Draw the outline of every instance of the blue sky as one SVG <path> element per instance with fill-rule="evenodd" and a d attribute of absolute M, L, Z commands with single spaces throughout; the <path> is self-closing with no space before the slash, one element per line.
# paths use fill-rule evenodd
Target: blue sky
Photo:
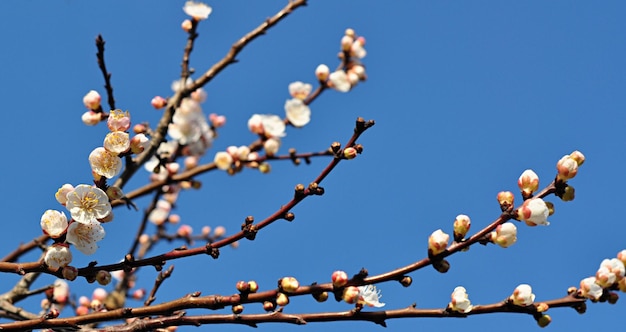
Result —
<path fill-rule="evenodd" d="M 278 277 L 293 275 L 304 284 L 328 281 L 333 270 L 342 269 L 353 275 L 363 266 L 375 275 L 413 262 L 425 257 L 427 236 L 438 227 L 450 232 L 456 214 L 469 214 L 476 231 L 499 216 L 495 195 L 502 190 L 516 191 L 516 178 L 528 167 L 536 171 L 543 186 L 554 177 L 556 160 L 576 149 L 588 157 L 572 184 L 576 189 L 576 199 L 568 204 L 550 197 L 556 208 L 550 226 L 530 228 L 519 224 L 518 243 L 508 249 L 478 246 L 449 258 L 452 268 L 444 276 L 429 268 L 412 274 L 414 285 L 406 289 L 395 283 L 379 284 L 388 309 L 403 308 L 414 302 L 421 308 L 445 307 L 455 286 L 465 285 L 474 304 L 497 302 L 507 297 L 519 283 L 531 283 L 538 300 L 555 299 L 596 271 L 601 261 L 626 248 L 623 236 L 626 226 L 621 219 L 624 153 L 626 46 L 623 2 L 545 1 L 398 1 L 388 5 L 378 1 L 312 1 L 240 52 L 238 63 L 228 67 L 208 85 L 204 112 L 225 114 L 229 120 L 204 160 L 228 146 L 248 144 L 256 138 L 246 130 L 246 121 L 253 113 L 282 113 L 290 81 L 315 82 L 314 67 L 323 62 L 334 68 L 340 39 L 347 26 L 366 37 L 368 81 L 346 94 L 328 90 L 312 104 L 312 123 L 301 129 L 290 128 L 281 151 L 293 146 L 300 152 L 324 150 L 331 142 L 349 139 L 356 116 L 376 120 L 376 126 L 363 136 L 364 154 L 339 166 L 324 182 L 325 196 L 309 198 L 293 210 L 297 218 L 293 223 L 279 222 L 262 231 L 254 242 L 243 242 L 237 250 L 225 249 L 217 261 L 204 257 L 175 261 L 176 271 L 158 294 L 157 302 L 174 299 L 188 293 L 232 294 L 237 280 L 257 280 L 262 290 L 273 288 Z M 153 96 L 171 94 L 170 83 L 178 77 L 186 35 L 180 28 L 183 1 L 68 1 L 0 1 L 0 80 L 2 88 L 4 160 L 0 201 L 4 215 L 1 222 L 6 235 L 0 246 L 3 253 L 40 234 L 39 219 L 44 210 L 58 207 L 53 195 L 63 183 L 89 183 L 91 176 L 87 157 L 107 132 L 106 126 L 86 127 L 80 121 L 83 94 L 94 88 L 104 94 L 102 77 L 96 65 L 94 37 L 103 34 L 118 107 L 130 111 L 134 121 L 158 122 L 159 113 L 148 104 Z M 274 164 L 268 176 L 249 170 L 232 177 L 220 171 L 202 175 L 203 190 L 183 193 L 176 212 L 197 231 L 204 225 L 223 225 L 234 233 L 248 214 L 261 221 L 290 199 L 294 184 L 310 182 L 326 165 L 328 160 L 314 159 L 311 165 Z M 224 56 L 232 43 L 284 6 L 286 1 L 215 1 L 210 19 L 202 23 L 190 62 L 200 73 Z M 389 329 L 400 330 L 437 328 L 482 330 L 486 324 L 523 332 L 537 327 L 530 316 L 500 314 L 464 319 L 411 319 L 388 321 Z M 550 310 L 553 331 L 590 330 L 624 325 L 623 302 L 616 305 L 590 303 L 585 316 L 568 309 Z M 79 267 L 94 259 L 103 264 L 119 261 L 125 253 L 142 214 L 118 210 L 95 257 L 74 256 Z M 347 310 L 349 305 L 332 301 L 319 305 L 310 298 L 297 298 L 286 309 L 287 313 Z M 382 329 L 370 323 L 328 323 L 299 327 L 302 331 L 359 329 L 367 332 Z M 156 272 L 145 268 L 138 283 L 150 289 Z M 91 285 L 80 279 L 71 285 L 79 296 L 88 293 Z M 147 180 L 148 173 L 138 173 L 127 189 L 136 188 Z M 260 325 L 262 331 L 291 330 L 294 326 Z M 1 275 L 3 290 L 18 280 L 17 276 Z M 164 242 L 153 253 L 163 253 L 181 244 Z M 249 305 L 245 312 L 262 312 L 260 306 Z M 41 277 L 38 286 L 52 282 L 50 277 Z M 245 327 L 231 326 L 224 330 L 241 330 Z"/>

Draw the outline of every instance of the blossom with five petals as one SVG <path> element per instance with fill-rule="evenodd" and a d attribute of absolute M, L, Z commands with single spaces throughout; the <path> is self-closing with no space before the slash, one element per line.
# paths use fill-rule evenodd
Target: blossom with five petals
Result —
<path fill-rule="evenodd" d="M 100 219 L 109 215 L 112 210 L 107 194 L 99 188 L 84 184 L 80 184 L 73 191 L 67 194 L 67 201 L 66 206 L 70 213 L 72 218 L 79 223 L 88 224 L 94 219 Z"/>

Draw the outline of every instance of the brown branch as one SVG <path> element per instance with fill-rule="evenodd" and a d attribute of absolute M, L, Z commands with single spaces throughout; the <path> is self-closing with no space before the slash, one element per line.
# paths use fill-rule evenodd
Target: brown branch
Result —
<path fill-rule="evenodd" d="M 173 272 L 174 268 L 174 265 L 172 265 L 165 271 L 161 271 L 158 275 L 156 279 L 153 287 L 148 297 L 144 302 L 144 306 L 150 306 L 156 299 L 156 293 L 162 284 L 166 279 L 170 277 Z"/>
<path fill-rule="evenodd" d="M 104 49 L 105 42 L 100 34 L 96 37 L 97 57 L 97 62 L 100 69 L 103 75 L 105 82 L 105 88 L 107 93 L 108 99 L 108 104 L 111 110 L 116 110 L 115 104 L 115 100 L 113 94 L 113 88 L 111 84 L 111 74 L 107 70 L 104 58 Z"/>
<path fill-rule="evenodd" d="M 14 262 L 21 256 L 25 254 L 31 250 L 37 247 L 41 248 L 45 246 L 45 242 L 50 239 L 48 235 L 44 234 L 40 236 L 25 244 L 20 244 L 18 248 L 1 259 L 0 258 L 0 262 Z"/>

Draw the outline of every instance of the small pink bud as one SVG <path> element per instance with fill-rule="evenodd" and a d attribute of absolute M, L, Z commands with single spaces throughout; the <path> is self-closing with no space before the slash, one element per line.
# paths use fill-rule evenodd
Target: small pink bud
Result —
<path fill-rule="evenodd" d="M 531 196 L 538 188 L 539 184 L 539 178 L 535 172 L 530 169 L 526 169 L 521 175 L 518 180 L 518 185 L 524 196 L 527 197 Z"/>
<path fill-rule="evenodd" d="M 89 306 L 90 302 L 91 302 L 88 297 L 85 296 L 81 296 L 79 299 L 79 305 L 84 306 Z"/>
<path fill-rule="evenodd" d="M 209 235 L 211 231 L 211 227 L 209 226 L 203 226 L 201 232 L 203 236 L 207 236 Z"/>
<path fill-rule="evenodd" d="M 249 283 L 244 281 L 238 281 L 236 285 L 236 289 L 240 292 L 242 293 L 246 293 L 249 291 L 250 287 L 249 288 Z"/>
<path fill-rule="evenodd" d="M 285 292 L 290 293 L 295 292 L 299 287 L 299 283 L 297 279 L 293 277 L 285 277 L 280 280 L 279 287 L 281 289 Z"/>
<path fill-rule="evenodd" d="M 101 113 L 97 113 L 90 110 L 89 110 L 82 115 L 81 119 L 83 123 L 87 125 L 92 126 L 96 125 L 101 121 L 102 117 Z"/>
<path fill-rule="evenodd" d="M 274 303 L 270 301 L 265 301 L 263 304 L 263 309 L 266 311 L 273 311 L 275 307 Z"/>
<path fill-rule="evenodd" d="M 91 110 L 96 110 L 100 109 L 101 103 L 101 98 L 100 94 L 96 91 L 94 90 L 90 90 L 83 98 L 83 102 L 85 106 L 86 107 Z"/>
<path fill-rule="evenodd" d="M 155 96 L 151 101 L 151 105 L 156 109 L 160 109 L 166 106 L 167 102 L 168 101 L 164 98 L 160 96 Z"/>
<path fill-rule="evenodd" d="M 57 318 L 59 316 L 60 312 L 58 308 L 56 307 L 52 307 L 49 311 L 47 316 L 50 318 Z"/>
<path fill-rule="evenodd" d="M 226 121 L 226 117 L 223 115 L 218 115 L 214 113 L 212 113 L 209 115 L 209 119 L 214 128 L 219 128 L 225 125 Z"/>
<path fill-rule="evenodd" d="M 136 289 L 132 294 L 132 298 L 136 300 L 140 300 L 144 298 L 146 294 L 146 293 L 145 289 L 141 288 L 140 289 Z"/>
<path fill-rule="evenodd" d="M 225 227 L 221 226 L 217 226 L 214 231 L 214 236 L 218 238 L 223 236 L 224 234 L 225 236 L 226 231 Z"/>
<path fill-rule="evenodd" d="M 141 124 L 135 124 L 133 127 L 133 133 L 138 134 L 144 134 L 147 132 L 148 128 L 145 124 L 139 123 Z"/>
<path fill-rule="evenodd" d="M 346 52 L 351 50 L 352 44 L 354 42 L 354 38 L 350 36 L 344 35 L 341 40 L 341 47 L 342 51 L 346 51 Z"/>
<path fill-rule="evenodd" d="M 192 227 L 188 225 L 182 225 L 178 228 L 177 233 L 177 235 L 184 238 L 189 237 L 191 236 L 192 232 Z"/>
<path fill-rule="evenodd" d="M 130 141 L 130 149 L 133 154 L 139 154 L 145 150 L 150 145 L 150 141 L 146 136 L 145 134 L 141 133 L 139 133 L 132 137 Z"/>
<path fill-rule="evenodd" d="M 346 272 L 338 270 L 340 271 L 334 271 L 331 277 L 332 281 L 334 287 L 342 287 L 346 285 L 348 281 L 348 276 Z"/>
<path fill-rule="evenodd" d="M 76 308 L 75 312 L 77 316 L 87 315 L 89 312 L 89 306 L 85 306 L 81 305 Z"/>
<path fill-rule="evenodd" d="M 508 207 L 513 205 L 514 201 L 514 195 L 512 192 L 508 191 L 502 191 L 497 194 L 497 199 L 499 203 L 502 207 Z"/>
<path fill-rule="evenodd" d="M 102 288 L 95 288 L 92 294 L 92 300 L 97 300 L 104 301 L 106 298 L 108 294 L 106 290 Z"/>
<path fill-rule="evenodd" d="M 168 216 L 168 222 L 171 224 L 175 224 L 179 223 L 181 219 L 180 215 L 176 214 L 172 214 Z M 183 230 L 186 232 L 187 232 L 187 230 Z M 186 225 L 181 226 L 182 227 Z"/>
<path fill-rule="evenodd" d="M 558 161 L 556 166 L 557 170 L 557 177 L 559 180 L 566 181 L 576 176 L 578 167 L 578 162 L 572 158 L 568 154 Z"/>

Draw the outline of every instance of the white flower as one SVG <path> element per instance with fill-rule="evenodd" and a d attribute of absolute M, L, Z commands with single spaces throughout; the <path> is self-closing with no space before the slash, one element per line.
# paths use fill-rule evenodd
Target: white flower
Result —
<path fill-rule="evenodd" d="M 428 248 L 432 255 L 436 255 L 444 251 L 447 247 L 449 239 L 449 234 L 444 233 L 440 228 L 432 233 L 429 237 L 428 242 Z"/>
<path fill-rule="evenodd" d="M 198 21 L 202 20 L 207 19 L 212 11 L 211 7 L 203 3 L 192 1 L 187 1 L 183 7 L 183 11 L 188 15 L 192 17 Z"/>
<path fill-rule="evenodd" d="M 549 215 L 549 210 L 545 202 L 540 198 L 533 198 L 525 201 L 521 207 L 517 210 L 519 218 L 524 221 L 530 226 L 543 225 L 549 225 L 547 219 Z"/>
<path fill-rule="evenodd" d="M 298 127 L 302 127 L 310 122 L 311 109 L 299 98 L 294 98 L 286 101 L 285 106 L 286 116 L 289 121 L 293 126 Z"/>
<path fill-rule="evenodd" d="M 67 218 L 64 213 L 59 211 L 53 210 L 46 210 L 42 216 L 40 224 L 44 232 L 52 238 L 57 238 L 64 234 L 68 226 Z"/>
<path fill-rule="evenodd" d="M 366 305 L 370 307 L 382 307 L 386 304 L 379 302 L 381 295 L 379 290 L 373 285 L 368 285 L 364 286 L 358 286 L 359 294 L 358 303 Z"/>
<path fill-rule="evenodd" d="M 233 160 L 232 156 L 228 153 L 224 151 L 219 151 L 221 152 L 217 152 L 214 158 L 214 161 L 218 169 L 225 170 L 229 169 L 231 166 L 233 162 Z"/>
<path fill-rule="evenodd" d="M 348 79 L 347 73 L 342 70 L 337 70 L 329 75 L 330 86 L 336 90 L 342 92 L 347 92 L 351 89 L 351 85 Z"/>
<path fill-rule="evenodd" d="M 612 286 L 616 282 L 620 279 L 624 277 L 625 272 L 625 268 L 623 263 L 617 258 L 611 259 L 604 259 L 596 273 L 596 283 L 601 286 L 605 288 Z"/>
<path fill-rule="evenodd" d="M 316 67 L 315 74 L 319 81 L 325 82 L 328 77 L 330 73 L 329 68 L 328 66 L 324 64 L 321 64 Z"/>
<path fill-rule="evenodd" d="M 67 193 L 68 193 L 74 190 L 74 187 L 70 184 L 65 184 L 60 188 L 59 188 L 55 194 L 56 199 L 60 204 L 65 206 L 67 201 Z"/>
<path fill-rule="evenodd" d="M 93 219 L 88 223 L 73 222 L 68 228 L 67 235 L 67 242 L 73 244 L 78 250 L 87 255 L 94 254 L 98 247 L 96 243 L 104 238 L 105 234 L 104 229 L 98 221 Z"/>
<path fill-rule="evenodd" d="M 122 167 L 122 162 L 120 158 L 115 154 L 108 151 L 103 147 L 98 147 L 91 152 L 89 156 L 89 161 L 92 169 L 95 173 L 99 175 L 104 176 L 109 179 L 114 177 L 121 171 Z"/>
<path fill-rule="evenodd" d="M 491 240 L 496 244 L 502 247 L 506 248 L 512 245 L 516 242 L 517 238 L 516 236 L 517 232 L 517 229 L 514 223 L 509 222 L 505 223 L 497 226 L 496 230 L 491 233 Z"/>
<path fill-rule="evenodd" d="M 279 116 L 275 115 L 268 115 L 254 114 L 248 121 L 248 126 L 251 132 L 258 134 L 262 134 L 268 137 L 284 137 L 286 127 L 284 122 Z"/>
<path fill-rule="evenodd" d="M 580 288 L 581 296 L 591 299 L 593 301 L 597 301 L 602 296 L 603 292 L 603 288 L 597 284 L 597 281 L 595 277 L 589 277 L 584 279 L 580 283 Z"/>
<path fill-rule="evenodd" d="M 103 145 L 106 150 L 114 154 L 119 154 L 128 151 L 130 148 L 130 141 L 129 134 L 125 132 L 121 131 L 115 131 L 108 133 L 105 137 Z"/>
<path fill-rule="evenodd" d="M 96 91 L 94 90 L 90 90 L 83 98 L 83 102 L 85 106 L 86 107 L 91 110 L 96 110 L 100 108 L 101 104 L 101 98 L 100 94 Z"/>
<path fill-rule="evenodd" d="M 351 55 L 360 59 L 365 57 L 367 53 L 364 47 L 363 46 L 364 39 L 358 38 L 352 43 L 350 51 Z"/>
<path fill-rule="evenodd" d="M 72 255 L 67 245 L 56 243 L 48 247 L 44 256 L 44 260 L 45 264 L 51 268 L 56 269 L 64 267 L 68 265 L 72 260 Z"/>
<path fill-rule="evenodd" d="M 312 85 L 307 83 L 304 83 L 300 81 L 296 81 L 289 84 L 288 89 L 291 96 L 298 99 L 304 100 L 309 95 L 312 90 Z"/>
<path fill-rule="evenodd" d="M 275 137 L 274 137 L 267 139 L 264 143 L 264 149 L 266 153 L 266 154 L 271 156 L 276 154 L 278 151 L 280 147 L 281 143 L 280 139 Z"/>
<path fill-rule="evenodd" d="M 522 306 L 526 306 L 530 305 L 534 302 L 535 298 L 535 294 L 532 293 L 532 289 L 530 285 L 526 284 L 521 284 L 516 287 L 513 293 L 510 297 L 510 299 L 515 305 Z"/>
<path fill-rule="evenodd" d="M 473 307 L 469 299 L 465 288 L 461 286 L 457 286 L 454 290 L 451 296 L 451 301 L 449 305 L 452 310 L 463 313 L 467 313 L 471 311 Z"/>
<path fill-rule="evenodd" d="M 526 169 L 521 175 L 518 180 L 518 185 L 521 191 L 526 195 L 530 195 L 538 189 L 539 183 L 539 178 L 537 174 L 531 169 Z"/>
<path fill-rule="evenodd" d="M 89 185 L 81 184 L 76 187 L 73 191 L 67 194 L 67 202 L 66 206 L 74 220 L 80 223 L 88 224 L 94 219 L 99 219 L 108 216 L 112 209 L 108 197 L 104 191 L 98 188 Z"/>
<path fill-rule="evenodd" d="M 69 297 L 69 287 L 68 283 L 64 280 L 60 279 L 58 279 L 54 281 L 53 294 L 52 298 L 53 298 L 55 302 L 62 304 L 66 303 Z"/>
<path fill-rule="evenodd" d="M 173 92 L 177 92 L 183 89 L 188 86 L 189 86 L 193 83 L 193 79 L 189 78 L 188 77 L 183 86 L 182 81 L 181 79 L 173 81 L 171 85 L 171 90 L 172 88 Z"/>
<path fill-rule="evenodd" d="M 102 118 L 101 113 L 97 113 L 90 110 L 89 110 L 84 113 L 81 117 L 82 122 L 86 125 L 92 126 L 96 125 L 100 122 Z"/>

